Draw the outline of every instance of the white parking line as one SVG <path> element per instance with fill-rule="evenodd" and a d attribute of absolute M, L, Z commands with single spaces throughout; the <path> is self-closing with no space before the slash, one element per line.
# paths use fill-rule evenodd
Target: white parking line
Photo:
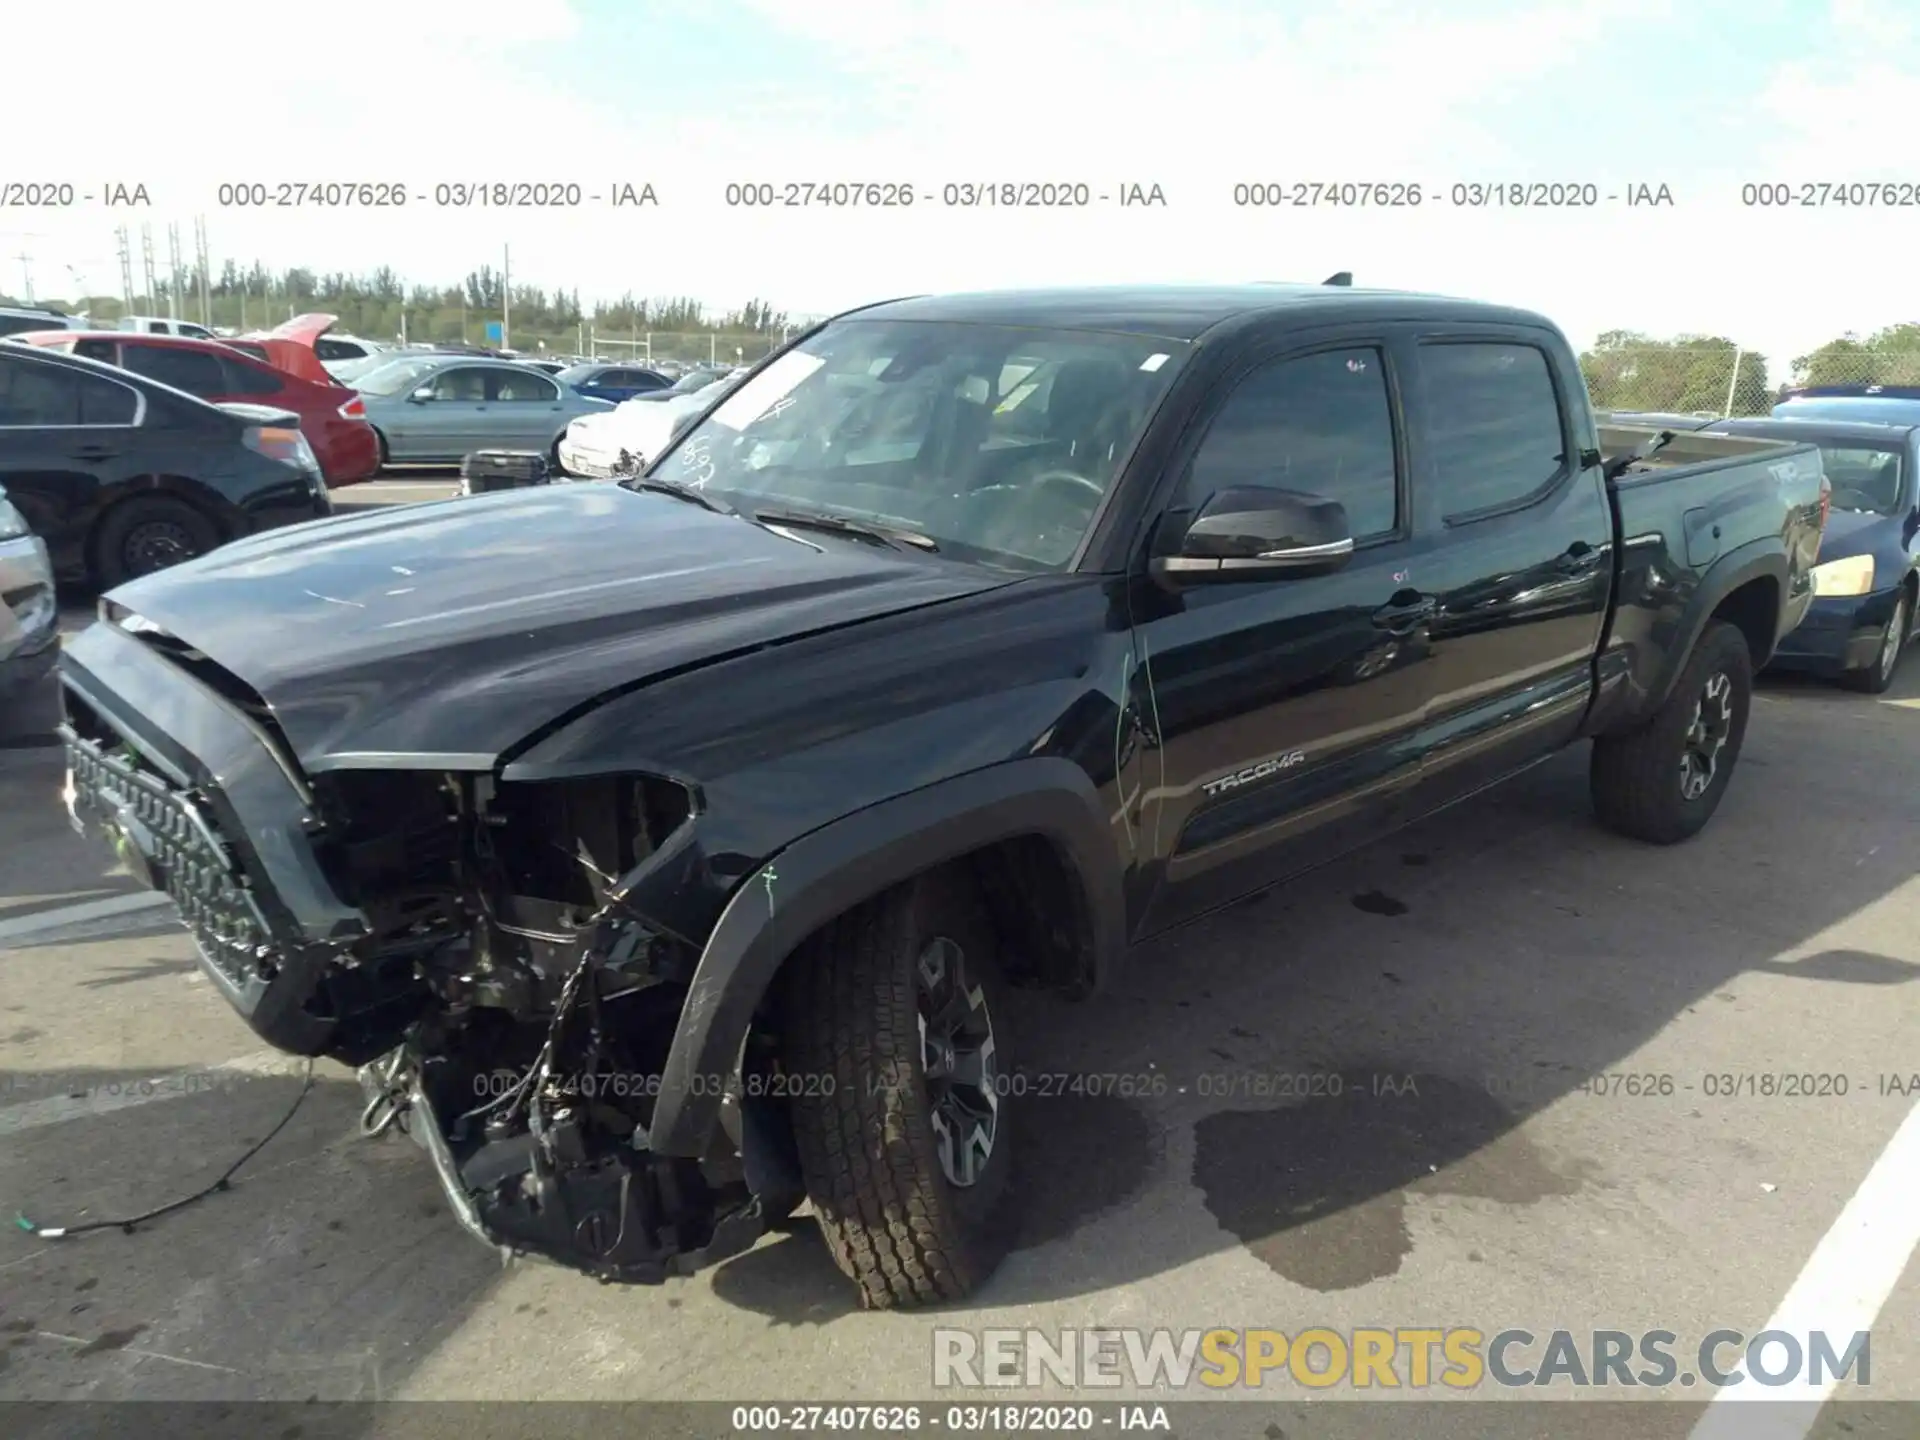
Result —
<path fill-rule="evenodd" d="M 244 1079 L 278 1075 L 294 1076 L 304 1074 L 305 1060 L 272 1051 L 261 1051 L 208 1067 L 168 1072 L 156 1076 L 103 1083 L 76 1080 L 76 1090 L 84 1086 L 83 1093 L 67 1093 L 0 1108 L 0 1138 L 161 1101 L 214 1093 Z"/>
<path fill-rule="evenodd" d="M 39 912 L 12 920 L 0 921 L 0 947 L 25 937 L 167 906 L 171 899 L 162 892 L 144 890 Z"/>
<path fill-rule="evenodd" d="M 1824 1332 L 1835 1356 L 1844 1354 L 1853 1335 L 1871 1328 L 1920 1242 L 1920 1105 L 1914 1105 L 1830 1230 L 1822 1239 L 1764 1329 L 1793 1335 L 1804 1346 L 1814 1332 Z M 1776 1386 L 1754 1383 L 1744 1360 L 1732 1370 L 1746 1377 L 1743 1383 L 1717 1392 L 1690 1436 L 1690 1440 L 1801 1440 L 1813 1430 L 1821 1406 L 1837 1385 L 1836 1377 L 1824 1375 L 1816 1383 L 1805 1368 L 1794 1382 Z M 1766 1362 L 1784 1368 L 1777 1346 Z M 1776 1402 L 1776 1409 L 1755 1410 L 1754 1402 Z"/>

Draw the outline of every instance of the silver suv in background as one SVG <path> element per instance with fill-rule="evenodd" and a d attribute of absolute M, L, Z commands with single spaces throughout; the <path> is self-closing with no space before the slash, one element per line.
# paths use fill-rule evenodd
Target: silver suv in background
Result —
<path fill-rule="evenodd" d="M 56 596 L 49 553 L 43 541 L 31 532 L 23 516 L 0 488 L 0 695 L 10 694 L 40 678 L 49 670 L 59 652 Z"/>
<path fill-rule="evenodd" d="M 31 331 L 55 329 L 84 329 L 90 322 L 84 317 L 73 316 L 54 310 L 28 306 L 0 306 L 0 337 Z"/>

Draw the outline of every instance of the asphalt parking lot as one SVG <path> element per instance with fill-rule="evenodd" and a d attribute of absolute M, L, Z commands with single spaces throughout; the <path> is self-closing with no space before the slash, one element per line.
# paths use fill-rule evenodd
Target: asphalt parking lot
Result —
<path fill-rule="evenodd" d="M 718 1268 L 656 1288 L 609 1287 L 543 1264 L 502 1261 L 455 1227 L 423 1156 L 402 1138 L 358 1138 L 359 1093 L 345 1069 L 322 1064 L 307 1101 L 227 1191 L 142 1229 L 49 1241 L 12 1229 L 0 1241 L 0 1396 L 18 1399 L 934 1399 L 932 1329 L 1417 1327 L 1676 1333 L 1683 1362 L 1708 1332 L 1798 1325 L 1872 1329 L 1870 1383 L 1842 1382 L 1839 1399 L 1920 1401 L 1920 1270 L 1873 1198 L 1920 1178 L 1900 1133 L 1920 1070 L 1920 660 L 1879 700 L 1805 683 L 1764 683 L 1734 787 L 1706 836 L 1666 851 L 1606 835 L 1588 818 L 1584 750 L 1159 946 L 1092 1006 L 1031 1002 L 1018 1027 L 1033 1071 L 1166 1075 L 1163 1096 L 1065 1095 L 1031 1105 L 1026 1223 L 1017 1252 L 972 1303 L 937 1314 L 861 1314 L 807 1219 Z M 0 1206 L 53 1226 L 135 1213 L 206 1186 L 286 1112 L 302 1083 L 219 1001 L 163 908 L 128 908 L 133 882 L 67 827 L 47 693 L 0 714 Z M 1610 1392 L 1601 1435 L 1688 1436 L 1708 1395 L 1704 1387 Z M 1331 1411 L 1380 1417 L 1366 1392 L 1303 1389 L 1278 1372 L 1258 1396 L 1288 1407 L 1265 1436 L 1309 1436 Z M 1916 1435 L 1920 1411 L 1827 1408 L 1811 1434 Z M 436 498 L 454 488 L 443 476 L 354 488 L 345 504 Z M 1339 1096 L 1286 1100 L 1247 1076 L 1340 1075 Z M 1829 1077 L 1791 1096 L 1763 1076 Z"/>

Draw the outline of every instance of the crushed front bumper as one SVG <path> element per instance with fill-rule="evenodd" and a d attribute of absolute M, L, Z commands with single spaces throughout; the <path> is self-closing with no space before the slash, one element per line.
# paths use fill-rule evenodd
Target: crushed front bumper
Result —
<path fill-rule="evenodd" d="M 1877 657 L 1884 627 L 1892 615 L 1899 593 L 1899 586 L 1858 597 L 1820 597 L 1813 600 L 1800 624 L 1782 637 L 1768 669 L 1828 675 L 1871 667 Z"/>
<path fill-rule="evenodd" d="M 442 1057 L 357 1053 L 343 1039 L 332 987 L 358 972 L 340 963 L 367 929 L 367 919 L 332 890 L 313 846 L 316 810 L 300 774 L 263 728 L 141 641 L 110 624 L 97 623 L 76 637 L 62 666 L 68 807 L 76 827 L 106 839 L 140 880 L 173 898 L 210 981 L 264 1041 L 297 1055 L 329 1055 L 359 1066 L 371 1100 L 405 1115 L 402 1125 L 428 1153 L 460 1224 L 492 1246 L 553 1259 L 609 1279 L 650 1282 L 699 1268 L 747 1247 L 798 1199 L 798 1178 L 790 1141 L 757 1105 L 738 1106 L 713 1124 L 680 1125 L 670 1150 L 649 1149 L 649 1137 L 612 1144 L 580 1124 L 568 1135 L 565 1116 L 549 1133 L 480 1134 L 457 1118 L 472 1109 L 471 1086 Z M 664 1076 L 660 1097 L 669 1112 L 685 1099 Z M 738 1147 L 737 1176 L 723 1164 L 728 1138 Z"/>
<path fill-rule="evenodd" d="M 607 1280 L 650 1285 L 693 1273 L 752 1247 L 778 1216 L 755 1194 L 722 1208 L 705 1203 L 695 1161 L 634 1151 L 581 1157 L 582 1164 L 556 1165 L 550 1152 L 531 1146 L 501 1155 L 482 1149 L 460 1162 L 443 1116 L 421 1074 L 402 1050 L 359 1068 L 358 1078 L 367 1102 L 360 1128 L 371 1136 L 398 1127 L 427 1154 L 456 1219 L 469 1234 L 508 1255 L 529 1254 L 556 1260 Z M 703 1238 L 689 1245 L 689 1220 Z"/>

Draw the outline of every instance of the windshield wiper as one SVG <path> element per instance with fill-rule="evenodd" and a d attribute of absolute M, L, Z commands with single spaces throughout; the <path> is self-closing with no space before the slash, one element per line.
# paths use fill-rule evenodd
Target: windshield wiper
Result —
<path fill-rule="evenodd" d="M 732 507 L 710 496 L 693 486 L 680 482 L 642 476 L 631 476 L 617 482 L 623 487 L 634 490 L 665 494 L 699 505 L 712 512 L 725 515 L 736 514 Z"/>
<path fill-rule="evenodd" d="M 824 512 L 763 509 L 754 511 L 752 518 L 761 523 L 818 529 L 874 539 L 896 548 L 936 553 L 939 547 L 931 537 L 916 531 Z"/>

